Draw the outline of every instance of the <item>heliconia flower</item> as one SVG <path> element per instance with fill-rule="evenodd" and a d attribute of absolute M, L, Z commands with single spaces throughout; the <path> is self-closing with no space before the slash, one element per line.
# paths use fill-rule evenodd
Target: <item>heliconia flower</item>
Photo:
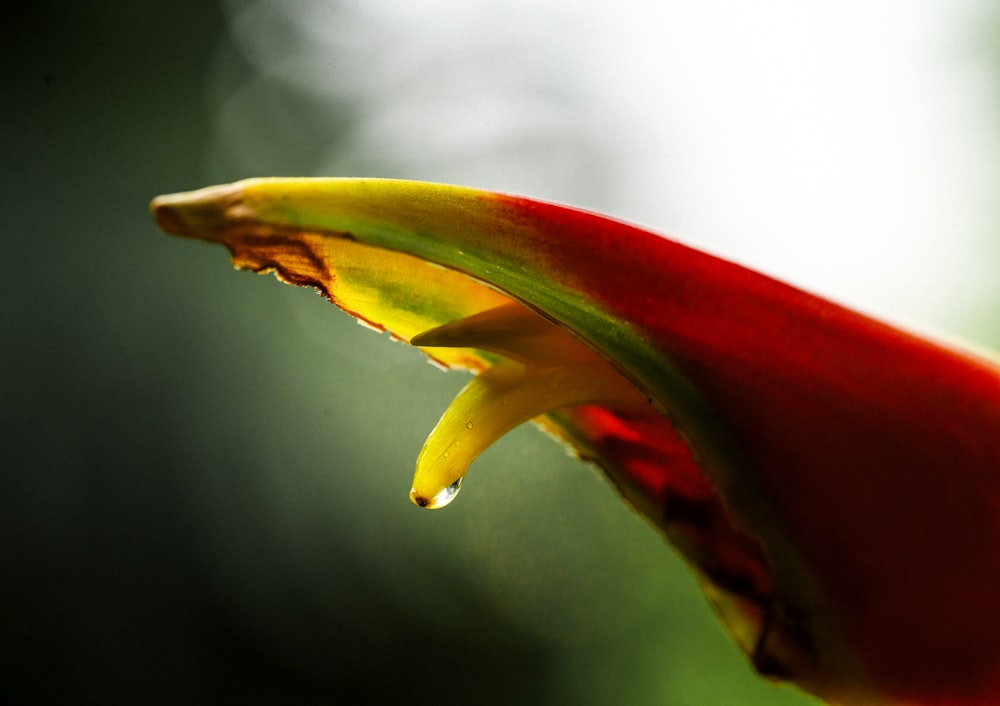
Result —
<path fill-rule="evenodd" d="M 672 240 L 596 214 L 527 199 L 450 186 L 379 179 L 258 179 L 157 198 L 152 207 L 160 227 L 169 232 L 224 244 L 239 268 L 275 273 L 285 282 L 316 287 L 342 310 L 423 350 L 439 364 L 478 372 L 445 413 L 420 454 L 410 496 L 417 505 L 434 508 L 452 501 L 473 458 L 509 429 L 531 418 L 604 470 L 625 497 L 658 526 L 686 558 L 734 639 L 764 676 L 789 680 L 832 703 L 1000 704 L 1000 364 L 983 355 L 926 340 Z"/>

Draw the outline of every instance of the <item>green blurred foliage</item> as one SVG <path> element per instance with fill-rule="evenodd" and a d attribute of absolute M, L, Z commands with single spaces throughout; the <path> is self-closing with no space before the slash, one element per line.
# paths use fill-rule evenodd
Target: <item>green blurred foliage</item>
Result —
<path fill-rule="evenodd" d="M 423 439 L 464 379 L 429 367 L 417 353 L 358 327 L 313 293 L 231 270 L 224 251 L 159 235 L 145 210 L 152 195 L 248 176 L 334 172 L 466 181 L 550 184 L 547 198 L 569 193 L 603 199 L 598 163 L 605 150 L 588 127 L 567 131 L 554 119 L 535 135 L 527 118 L 514 135 L 477 151 L 467 142 L 454 153 L 357 151 L 378 138 L 362 128 L 387 89 L 366 84 L 348 57 L 367 51 L 392 66 L 392 40 L 354 3 L 311 3 L 341 18 L 344 66 L 308 67 L 295 27 L 261 3 L 89 1 L 21 3 L 1 30 L 4 250 L 2 415 L 6 452 L 0 477 L 0 703 L 483 704 L 788 704 L 808 702 L 796 692 L 759 681 L 730 644 L 673 551 L 615 495 L 604 479 L 532 428 L 516 430 L 475 464 L 458 503 L 442 513 L 419 511 L 406 500 L 412 464 Z M 528 79 L 513 80 L 487 57 L 470 65 L 483 100 L 548 101 L 545 116 L 576 115 L 581 107 L 530 66 L 516 67 Z M 427 98 L 410 84 L 414 106 Z"/>

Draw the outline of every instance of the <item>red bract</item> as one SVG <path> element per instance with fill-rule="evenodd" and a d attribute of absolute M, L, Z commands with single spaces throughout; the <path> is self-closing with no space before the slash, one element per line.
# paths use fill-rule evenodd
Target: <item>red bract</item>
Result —
<path fill-rule="evenodd" d="M 534 417 L 603 468 L 635 506 L 652 519 L 689 560 L 734 637 L 764 674 L 790 679 L 827 700 L 852 703 L 989 704 L 1000 700 L 1000 402 L 1000 365 L 992 360 L 922 339 L 736 265 L 618 221 L 566 207 L 454 187 L 383 180 L 254 180 L 158 199 L 153 208 L 164 230 L 226 244 L 239 267 L 275 271 L 286 281 L 319 287 L 340 307 L 421 347 L 441 362 L 482 371 L 449 409 L 422 452 L 411 498 L 431 508 L 451 501 L 474 454 L 515 424 Z"/>

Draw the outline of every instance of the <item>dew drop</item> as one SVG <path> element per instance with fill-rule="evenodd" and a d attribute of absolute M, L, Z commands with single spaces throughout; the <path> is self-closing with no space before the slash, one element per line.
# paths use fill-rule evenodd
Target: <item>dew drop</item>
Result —
<path fill-rule="evenodd" d="M 430 509 L 437 509 L 445 506 L 452 502 L 461 489 L 463 478 L 459 478 L 458 480 L 443 489 L 430 499 L 418 496 L 411 490 L 411 498 L 418 506 Z"/>
<path fill-rule="evenodd" d="M 475 424 L 471 421 L 468 421 L 466 424 L 466 428 L 470 430 L 473 429 L 474 425 Z"/>

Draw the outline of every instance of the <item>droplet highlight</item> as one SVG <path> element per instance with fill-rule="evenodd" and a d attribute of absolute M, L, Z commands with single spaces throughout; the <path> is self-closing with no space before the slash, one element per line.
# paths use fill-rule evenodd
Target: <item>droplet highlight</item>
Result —
<path fill-rule="evenodd" d="M 459 478 L 458 480 L 443 489 L 431 498 L 427 498 L 418 494 L 416 490 L 412 489 L 410 493 L 410 500 L 420 507 L 427 509 L 436 509 L 444 507 L 452 502 L 458 494 L 462 485 L 463 478 Z"/>

